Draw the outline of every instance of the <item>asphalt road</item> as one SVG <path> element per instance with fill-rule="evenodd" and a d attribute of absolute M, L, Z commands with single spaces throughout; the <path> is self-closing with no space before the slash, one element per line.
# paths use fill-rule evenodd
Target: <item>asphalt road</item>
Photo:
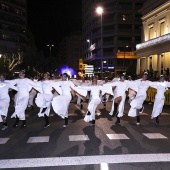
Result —
<path fill-rule="evenodd" d="M 84 110 L 80 111 L 78 106 L 72 100 L 69 110 L 69 127 L 63 128 L 64 121 L 52 111 L 51 112 L 50 120 L 51 124 L 49 128 L 43 129 L 44 119 L 37 116 L 38 108 L 33 111 L 29 108 L 26 110 L 27 122 L 27 128 L 13 128 L 12 126 L 16 120 L 9 118 L 14 109 L 13 106 L 10 106 L 8 120 L 9 127 L 4 131 L 0 131 L 0 169 L 11 169 L 46 170 L 95 170 L 169 170 L 170 164 L 170 106 L 165 106 L 162 114 L 160 117 L 160 124 L 156 126 L 155 120 L 151 120 L 152 105 L 144 104 L 145 107 L 144 112 L 141 116 L 141 125 L 136 125 L 136 119 L 128 117 L 127 114 L 130 105 L 126 102 L 125 109 L 125 114 L 121 120 L 121 125 L 115 125 L 116 118 L 111 118 L 108 113 L 111 108 L 111 102 L 108 102 L 105 110 L 102 104 L 98 107 L 98 111 L 102 112 L 96 116 L 96 125 L 94 126 L 89 123 L 84 122 L 83 118 L 86 111 L 87 104 L 84 102 Z"/>

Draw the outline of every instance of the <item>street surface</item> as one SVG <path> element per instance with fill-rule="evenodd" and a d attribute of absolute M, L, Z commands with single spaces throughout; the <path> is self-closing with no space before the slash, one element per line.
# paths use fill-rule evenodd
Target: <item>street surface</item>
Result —
<path fill-rule="evenodd" d="M 69 110 L 69 127 L 63 128 L 64 121 L 52 111 L 50 117 L 51 126 L 45 129 L 43 127 L 44 123 L 44 119 L 37 116 L 39 109 L 35 108 L 33 111 L 29 108 L 26 110 L 27 128 L 13 128 L 12 126 L 16 120 L 9 118 L 14 109 L 13 106 L 10 106 L 8 120 L 9 127 L 4 131 L 0 131 L 0 169 L 5 169 L 42 170 L 122 170 L 170 170 L 170 106 L 164 106 L 163 112 L 160 118 L 160 124 L 156 126 L 155 121 L 150 119 L 153 105 L 146 103 L 144 105 L 145 107 L 144 112 L 141 116 L 141 125 L 136 125 L 136 118 L 132 118 L 127 116 L 129 108 L 129 104 L 126 102 L 124 115 L 120 125 L 115 125 L 116 117 L 112 118 L 108 114 L 111 108 L 112 101 L 107 103 L 106 109 L 103 109 L 102 103 L 98 108 L 98 112 L 96 116 L 96 125 L 94 126 L 90 123 L 86 123 L 83 119 L 86 111 L 87 103 L 83 103 L 84 107 L 83 111 L 79 111 L 79 106 L 75 104 L 76 102 L 72 100 Z"/>

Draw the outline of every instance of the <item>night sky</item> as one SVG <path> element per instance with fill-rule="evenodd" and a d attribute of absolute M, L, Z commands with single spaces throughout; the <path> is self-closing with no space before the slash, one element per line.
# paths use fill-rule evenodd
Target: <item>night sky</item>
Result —
<path fill-rule="evenodd" d="M 28 27 L 30 31 L 31 31 L 34 37 L 36 45 L 40 51 L 41 50 L 46 51 L 47 49 L 46 44 L 53 44 L 55 45 L 55 49 L 53 49 L 53 53 L 57 53 L 58 49 L 58 45 L 61 40 L 72 32 L 77 31 L 82 31 L 82 5 L 81 7 L 82 0 L 27 0 Z"/>

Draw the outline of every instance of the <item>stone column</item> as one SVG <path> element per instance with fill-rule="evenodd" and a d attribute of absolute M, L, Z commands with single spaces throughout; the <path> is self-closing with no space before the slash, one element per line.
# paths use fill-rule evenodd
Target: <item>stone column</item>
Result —
<path fill-rule="evenodd" d="M 140 64 L 140 58 L 138 58 L 137 61 L 137 68 L 136 73 L 137 75 L 140 74 L 140 67 L 141 69 Z"/>
<path fill-rule="evenodd" d="M 145 60 L 145 71 L 148 71 L 146 70 L 150 67 L 148 67 L 149 61 L 148 62 L 149 57 L 146 57 Z"/>
<path fill-rule="evenodd" d="M 161 73 L 161 54 L 157 54 L 157 70 L 160 75 Z"/>

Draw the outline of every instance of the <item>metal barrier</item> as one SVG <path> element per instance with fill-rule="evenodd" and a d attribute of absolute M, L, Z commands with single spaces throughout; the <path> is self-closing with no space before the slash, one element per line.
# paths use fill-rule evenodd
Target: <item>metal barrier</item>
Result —
<path fill-rule="evenodd" d="M 155 96 L 157 92 L 157 90 L 153 88 L 149 88 L 147 91 L 147 99 L 146 97 L 145 101 L 150 102 L 152 102 L 153 103 L 155 99 Z M 165 93 L 165 105 L 170 105 L 170 90 L 167 90 Z"/>

